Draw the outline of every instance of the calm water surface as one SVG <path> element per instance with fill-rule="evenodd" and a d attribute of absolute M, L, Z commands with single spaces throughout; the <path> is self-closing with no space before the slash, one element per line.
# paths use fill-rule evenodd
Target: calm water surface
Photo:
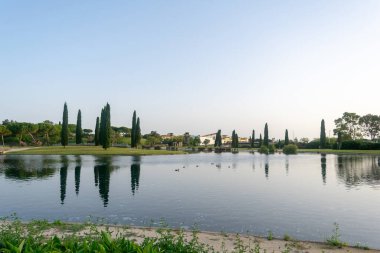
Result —
<path fill-rule="evenodd" d="M 138 225 L 158 225 L 162 217 L 170 226 L 189 228 L 195 226 L 202 230 L 247 233 L 265 235 L 271 230 L 275 236 L 281 237 L 286 233 L 298 239 L 323 241 L 332 234 L 334 221 L 339 224 L 343 240 L 353 244 L 360 243 L 380 249 L 380 156 L 367 156 L 304 154 L 294 156 L 276 155 L 269 156 L 257 154 L 242 153 L 238 154 L 210 154 L 138 157 L 118 156 L 101 157 L 95 156 L 44 156 L 10 155 L 0 156 L 0 216 L 8 216 L 14 212 L 23 220 L 42 219 L 72 221 L 102 220 L 102 222 Z"/>

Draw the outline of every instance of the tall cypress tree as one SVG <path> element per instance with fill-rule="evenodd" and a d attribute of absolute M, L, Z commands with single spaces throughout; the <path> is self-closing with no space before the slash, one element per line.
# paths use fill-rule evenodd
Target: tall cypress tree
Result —
<path fill-rule="evenodd" d="M 100 129 L 98 128 L 100 128 L 99 123 L 99 117 L 97 117 L 96 121 L 95 132 L 94 143 L 95 141 L 95 146 L 99 146 L 100 143 L 99 140 Z"/>
<path fill-rule="evenodd" d="M 215 138 L 215 142 L 214 146 L 217 147 L 221 147 L 222 143 L 221 130 L 218 130 L 218 131 Z"/>
<path fill-rule="evenodd" d="M 260 132 L 259 146 L 260 148 L 263 144 L 262 135 Z"/>
<path fill-rule="evenodd" d="M 99 138 L 99 144 L 102 145 L 103 145 L 104 141 L 105 129 L 105 112 L 104 108 L 102 108 L 100 120 Z"/>
<path fill-rule="evenodd" d="M 237 133 L 235 133 L 235 146 L 234 144 L 235 148 L 237 148 L 239 147 L 239 138 Z"/>
<path fill-rule="evenodd" d="M 236 135 L 235 130 L 233 130 L 231 138 L 231 148 L 235 148 L 235 133 Z"/>
<path fill-rule="evenodd" d="M 77 117 L 76 134 L 76 144 L 81 144 L 82 142 L 82 132 L 81 115 L 81 110 L 79 110 L 78 113 Z"/>
<path fill-rule="evenodd" d="M 286 128 L 285 135 L 285 141 L 284 145 L 288 145 L 289 143 L 288 131 Z"/>
<path fill-rule="evenodd" d="M 255 138 L 255 130 L 252 130 L 252 133 L 250 147 L 253 148 L 254 148 Z"/>
<path fill-rule="evenodd" d="M 135 134 L 136 147 L 140 144 L 141 138 L 141 132 L 140 123 L 140 119 L 138 116 L 136 126 L 136 136 Z"/>
<path fill-rule="evenodd" d="M 326 137 L 325 126 L 325 122 L 323 118 L 321 122 L 320 133 L 320 148 L 322 149 L 326 147 Z"/>
<path fill-rule="evenodd" d="M 64 105 L 63 118 L 62 122 L 61 137 L 61 142 L 62 146 L 66 147 L 68 144 L 68 125 L 68 111 L 66 101 Z"/>
<path fill-rule="evenodd" d="M 110 109 L 110 105 L 107 103 L 106 107 L 104 109 L 105 118 L 104 129 L 104 140 L 102 145 L 104 149 L 106 149 L 110 147 L 111 143 L 111 122 Z"/>
<path fill-rule="evenodd" d="M 136 111 L 134 111 L 132 121 L 131 138 L 131 147 L 134 148 L 136 147 L 136 126 L 137 122 L 136 117 Z"/>
<path fill-rule="evenodd" d="M 268 147 L 269 145 L 269 136 L 268 129 L 268 125 L 266 122 L 264 130 L 264 139 L 263 143 L 264 141 L 263 145 Z"/>

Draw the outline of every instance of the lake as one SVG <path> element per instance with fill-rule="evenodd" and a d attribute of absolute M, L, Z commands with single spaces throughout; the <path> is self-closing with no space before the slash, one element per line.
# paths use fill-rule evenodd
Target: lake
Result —
<path fill-rule="evenodd" d="M 342 240 L 353 244 L 359 243 L 380 249 L 380 156 L 302 154 L 290 156 L 281 154 L 269 155 L 251 154 L 245 151 L 238 154 L 225 153 L 221 154 L 205 153 L 184 155 L 132 157 L 124 156 L 68 156 L 6 155 L 0 156 L 0 216 L 8 216 L 15 212 L 21 220 L 42 219 L 76 222 L 89 220 L 97 222 L 151 226 L 158 226 L 163 221 L 172 227 L 193 228 L 210 231 L 248 233 L 266 236 L 270 230 L 276 236 L 282 238 L 285 233 L 300 240 L 323 241 L 332 234 L 335 222 L 339 224 Z"/>

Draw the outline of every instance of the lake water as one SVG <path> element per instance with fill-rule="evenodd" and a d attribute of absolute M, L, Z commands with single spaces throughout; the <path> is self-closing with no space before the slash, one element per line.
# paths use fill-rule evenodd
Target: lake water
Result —
<path fill-rule="evenodd" d="M 238 154 L 225 153 L 221 154 L 206 153 L 170 156 L 153 156 L 139 157 L 117 156 L 100 157 L 94 156 L 44 156 L 10 155 L 0 156 L 0 216 L 8 216 L 14 213 L 23 220 L 37 219 L 60 220 L 75 222 L 89 220 L 109 223 L 127 224 L 147 226 L 153 225 L 157 226 L 162 218 L 169 226 L 188 228 L 195 227 L 202 230 L 247 233 L 266 236 L 270 230 L 276 237 L 282 237 L 286 233 L 297 239 L 323 241 L 332 234 L 335 222 L 339 223 L 342 240 L 354 244 L 359 243 L 380 249 L 380 161 L 378 156 L 301 154 L 292 156 L 277 154 L 269 156 L 242 152 Z"/>

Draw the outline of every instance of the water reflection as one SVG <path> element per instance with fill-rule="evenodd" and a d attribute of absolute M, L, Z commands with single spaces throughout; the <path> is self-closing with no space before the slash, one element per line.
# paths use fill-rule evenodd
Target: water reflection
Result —
<path fill-rule="evenodd" d="M 265 155 L 265 176 L 267 180 L 269 177 L 269 159 L 268 155 Z"/>
<path fill-rule="evenodd" d="M 338 155 L 337 158 L 337 166 L 336 166 L 338 178 L 343 182 L 349 187 L 351 187 L 362 184 L 375 185 L 380 185 L 380 170 L 379 157 L 373 156 L 352 156 Z"/>
<path fill-rule="evenodd" d="M 109 200 L 110 175 L 110 173 L 119 167 L 112 164 L 112 159 L 111 155 L 106 157 L 97 157 L 96 161 L 96 165 L 94 166 L 95 184 L 99 189 L 99 194 L 103 202 L 103 207 L 107 207 Z"/>
<path fill-rule="evenodd" d="M 323 183 L 326 184 L 326 154 L 321 154 L 321 171 Z"/>
<path fill-rule="evenodd" d="M 68 160 L 67 156 L 61 156 L 61 160 L 60 177 L 60 197 L 61 203 L 63 206 L 66 195 L 67 174 L 68 166 Z"/>
<path fill-rule="evenodd" d="M 2 161 L 2 165 L 0 169 L 5 175 L 5 177 L 14 180 L 23 180 L 21 181 L 36 179 L 43 179 L 48 178 L 54 175 L 55 169 L 56 168 L 52 168 L 50 159 L 42 159 L 38 158 L 38 159 L 33 158 L 25 159 L 11 158 L 4 156 Z"/>
<path fill-rule="evenodd" d="M 286 175 L 290 174 L 289 173 L 289 156 L 287 155 L 286 154 L 285 161 Z"/>
<path fill-rule="evenodd" d="M 140 174 L 140 170 L 141 158 L 139 157 L 133 157 L 133 158 L 130 170 L 131 170 L 131 190 L 133 195 L 135 195 L 135 192 L 138 190 L 139 186 Z"/>
<path fill-rule="evenodd" d="M 81 158 L 80 156 L 76 156 L 76 160 L 75 175 L 75 190 L 77 196 L 79 193 L 80 183 L 81 167 Z"/>

